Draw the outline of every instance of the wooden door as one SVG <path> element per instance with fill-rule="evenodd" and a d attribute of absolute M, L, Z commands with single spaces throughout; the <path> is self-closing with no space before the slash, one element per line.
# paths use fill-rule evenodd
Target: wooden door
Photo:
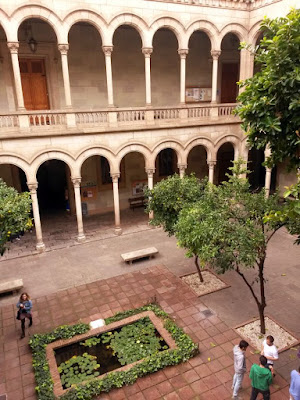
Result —
<path fill-rule="evenodd" d="M 235 103 L 238 93 L 238 89 L 237 82 L 239 79 L 239 64 L 237 63 L 226 63 L 222 64 L 222 69 L 221 92 L 221 103 Z"/>
<path fill-rule="evenodd" d="M 21 76 L 22 85 L 25 107 L 28 110 L 49 110 L 49 104 L 45 68 L 45 64 L 43 59 L 20 59 L 19 61 Z"/>

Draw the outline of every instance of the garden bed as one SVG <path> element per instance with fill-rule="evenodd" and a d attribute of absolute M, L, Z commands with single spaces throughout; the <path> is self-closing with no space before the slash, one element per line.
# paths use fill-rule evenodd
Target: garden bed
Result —
<path fill-rule="evenodd" d="M 198 273 L 188 274 L 181 276 L 182 281 L 188 285 L 198 297 L 217 291 L 230 287 L 230 286 L 212 272 L 207 270 L 201 271 L 204 280 L 203 284 L 200 280 Z"/>
<path fill-rule="evenodd" d="M 274 342 L 279 352 L 284 351 L 298 344 L 299 342 L 295 336 L 286 329 L 282 327 L 270 317 L 266 316 L 265 318 L 266 330 L 266 335 L 261 334 L 260 329 L 260 320 L 258 319 L 252 320 L 242 325 L 235 328 L 238 334 L 251 344 L 255 349 L 260 352 L 261 350 L 263 340 L 269 335 L 273 336 L 275 340 Z"/>
<path fill-rule="evenodd" d="M 29 342 L 33 352 L 33 363 L 37 385 L 38 399 L 53 399 L 58 397 L 65 400 L 71 400 L 79 398 L 90 399 L 102 392 L 107 392 L 114 388 L 134 383 L 138 377 L 157 371 L 170 365 L 174 365 L 187 360 L 198 352 L 197 345 L 193 343 L 190 337 L 183 332 L 166 313 L 156 305 L 151 304 L 140 308 L 119 313 L 114 316 L 105 320 L 106 326 L 91 330 L 87 324 L 60 327 L 48 334 L 34 335 Z M 104 359 L 99 358 L 101 352 Z"/>

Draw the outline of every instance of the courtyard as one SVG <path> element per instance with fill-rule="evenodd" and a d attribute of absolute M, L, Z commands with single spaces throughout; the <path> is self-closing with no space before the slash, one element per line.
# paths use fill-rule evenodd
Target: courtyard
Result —
<path fill-rule="evenodd" d="M 233 373 L 233 362 L 232 347 L 241 340 L 233 328 L 257 315 L 256 306 L 240 279 L 233 271 L 221 276 L 230 287 L 198 298 L 180 279 L 181 275 L 194 271 L 193 260 L 184 257 L 184 251 L 177 248 L 175 239 L 169 237 L 159 228 L 151 229 L 146 221 L 138 227 L 128 221 L 122 235 L 118 237 L 107 235 L 101 239 L 97 237 L 81 245 L 68 243 L 68 247 L 49 249 L 46 253 L 13 258 L 1 261 L 2 280 L 20 276 L 24 282 L 24 290 L 29 292 L 33 300 L 34 326 L 29 330 L 29 335 L 49 331 L 59 325 L 105 318 L 119 311 L 141 306 L 155 298 L 162 308 L 174 318 L 177 324 L 185 330 L 199 346 L 200 354 L 186 362 L 138 379 L 136 383 L 100 396 L 99 399 L 197 399 L 220 400 L 231 398 L 231 384 Z M 293 239 L 283 228 L 272 238 L 266 266 L 268 314 L 299 338 L 300 334 L 299 282 L 297 272 L 299 268 L 299 248 L 293 245 Z M 35 389 L 36 385 L 31 362 L 31 353 L 28 343 L 28 329 L 25 339 L 21 340 L 19 323 L 15 318 L 15 306 L 18 296 L 1 296 L 1 351 L 0 394 L 7 394 L 7 400 L 36 400 Z M 276 366 L 277 374 L 271 387 L 272 400 L 288 399 L 289 372 L 298 366 L 295 348 L 281 353 Z M 158 248 L 159 254 L 152 260 L 135 262 L 130 266 L 122 262 L 120 253 L 152 245 Z M 247 353 L 247 370 L 259 358 L 252 347 Z M 250 397 L 250 380 L 246 376 L 241 394 L 246 399 Z M 243 308 L 247 297 L 247 308 Z"/>

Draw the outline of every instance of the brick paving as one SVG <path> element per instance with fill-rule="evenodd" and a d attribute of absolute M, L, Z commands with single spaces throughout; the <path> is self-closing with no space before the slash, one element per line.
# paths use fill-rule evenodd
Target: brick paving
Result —
<path fill-rule="evenodd" d="M 135 384 L 111 391 L 98 397 L 99 400 L 110 399 L 142 399 L 151 400 L 160 399 L 169 400 L 182 399 L 225 400 L 231 398 L 231 384 L 233 373 L 233 362 L 232 347 L 239 342 L 240 338 L 224 321 L 211 310 L 213 314 L 207 313 L 207 306 L 177 277 L 162 265 L 149 268 L 86 284 L 49 295 L 33 299 L 34 309 L 33 308 L 34 324 L 30 330 L 30 334 L 51 330 L 58 325 L 78 322 L 79 318 L 85 321 L 108 317 L 119 311 L 141 306 L 155 297 L 162 308 L 175 318 L 176 322 L 199 344 L 200 354 L 187 362 L 163 370 L 139 379 Z M 20 330 L 19 322 L 15 318 L 16 310 L 14 305 L 8 305 L 1 308 L 0 331 L 0 395 L 6 393 L 9 400 L 35 400 L 35 381 L 31 363 L 31 355 L 28 343 L 28 329 L 24 340 L 19 340 Z M 278 373 L 271 388 L 273 400 L 288 400 L 288 382 Z M 247 400 L 250 396 L 250 380 L 246 375 L 241 394 Z M 247 365 L 248 371 L 253 362 L 257 362 L 258 356 L 251 353 L 251 348 L 247 353 Z M 289 356 L 283 353 L 277 365 L 282 369 L 289 364 Z"/>

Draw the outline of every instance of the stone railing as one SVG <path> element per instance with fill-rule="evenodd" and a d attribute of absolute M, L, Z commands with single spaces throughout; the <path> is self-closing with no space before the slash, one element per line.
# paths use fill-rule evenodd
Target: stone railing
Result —
<path fill-rule="evenodd" d="M 78 110 L 67 111 L 57 110 L 16 112 L 4 114 L 0 114 L 0 134 L 4 134 L 7 132 L 18 131 L 43 132 L 47 130 L 66 132 L 67 127 L 69 131 L 72 129 L 90 129 L 102 131 L 111 128 L 115 129 L 129 124 L 137 129 L 141 126 L 150 125 L 158 126 L 163 125 L 198 124 L 216 123 L 219 121 L 234 121 L 239 122 L 238 118 L 232 114 L 236 104 L 193 104 L 180 106 L 164 107 L 106 108 L 108 109 L 86 111 Z"/>
<path fill-rule="evenodd" d="M 155 1 L 160 2 L 180 4 L 198 6 L 205 6 L 217 8 L 229 8 L 233 9 L 246 10 L 248 11 L 257 8 L 262 7 L 275 2 L 282 1 L 280 0 L 145 0 L 148 1 Z"/>

